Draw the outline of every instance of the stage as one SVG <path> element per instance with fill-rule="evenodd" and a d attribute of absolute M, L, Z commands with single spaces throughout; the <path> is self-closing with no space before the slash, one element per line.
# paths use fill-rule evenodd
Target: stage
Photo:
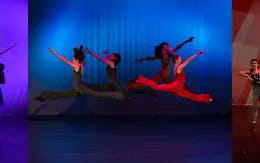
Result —
<path fill-rule="evenodd" d="M 26 116 L 22 117 L 22 116 L 18 117 L 10 116 L 0 116 L 0 145 L 0 162 L 3 163 L 27 163 L 28 161 L 28 119 Z"/>
<path fill-rule="evenodd" d="M 236 107 L 233 107 L 232 130 L 233 150 L 233 157 L 234 163 L 255 163 L 260 162 L 260 125 L 259 127 L 260 122 L 259 121 L 260 119 L 258 118 L 256 129 L 255 131 L 251 132 L 249 128 L 252 118 L 252 113 L 249 107 L 243 106 L 245 107 L 239 106 Z"/>
<path fill-rule="evenodd" d="M 29 160 L 32 163 L 55 163 L 59 162 L 68 163 L 74 162 L 105 163 L 142 163 L 146 162 L 153 163 L 192 162 L 231 163 L 231 129 L 229 117 L 179 117 L 177 118 L 169 116 L 134 116 L 130 117 L 124 116 L 119 117 L 107 116 L 103 117 L 99 117 L 50 117 L 47 121 L 47 117 L 34 119 L 30 121 L 29 133 L 30 137 L 29 147 L 30 151 Z"/>

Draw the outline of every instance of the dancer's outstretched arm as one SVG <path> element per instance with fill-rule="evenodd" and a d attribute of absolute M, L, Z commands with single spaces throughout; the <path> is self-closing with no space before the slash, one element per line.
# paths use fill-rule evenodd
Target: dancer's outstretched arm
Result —
<path fill-rule="evenodd" d="M 240 75 L 246 77 L 250 80 L 252 81 L 253 80 L 250 76 L 249 73 L 251 72 L 248 70 L 243 70 L 239 72 Z"/>
<path fill-rule="evenodd" d="M 15 43 L 6 49 L 0 52 L 0 55 L 5 53 L 15 47 L 16 43 Z"/>
<path fill-rule="evenodd" d="M 190 37 L 190 38 L 186 40 L 180 44 L 175 47 L 176 48 L 170 49 L 170 53 L 173 53 L 181 48 L 182 48 L 182 45 L 183 47 L 186 43 L 191 42 L 193 41 L 194 37 Z"/>
<path fill-rule="evenodd" d="M 114 62 L 102 57 L 97 54 L 93 52 L 88 49 L 84 50 L 91 55 L 95 57 L 102 62 L 106 63 L 107 64 L 111 67 L 115 67 L 115 66 Z"/>
<path fill-rule="evenodd" d="M 152 57 L 147 57 L 136 59 L 137 62 L 141 62 L 145 60 L 152 60 L 159 59 L 159 58 L 155 56 L 150 56 Z"/>
<path fill-rule="evenodd" d="M 51 48 L 48 48 L 49 52 L 55 55 L 56 56 L 65 63 L 74 68 L 74 69 L 78 69 L 80 65 L 74 63 L 68 60 L 64 57 L 55 51 Z"/>
<path fill-rule="evenodd" d="M 182 45 L 183 47 L 186 43 L 191 42 L 193 41 L 194 37 L 190 37 L 190 38 L 186 40 L 180 44 L 178 45 L 174 48 L 173 49 L 171 48 L 168 49 L 170 53 L 173 53 L 181 48 L 182 48 Z M 155 56 L 150 56 L 152 57 L 146 57 L 138 59 L 135 61 L 140 62 L 146 60 L 152 60 L 159 59 L 159 58 Z"/>
<path fill-rule="evenodd" d="M 194 59 L 199 55 L 204 53 L 205 52 L 201 50 L 199 51 L 198 52 L 194 54 L 181 64 L 177 67 L 177 72 L 180 73 L 183 69 L 185 67 Z"/>

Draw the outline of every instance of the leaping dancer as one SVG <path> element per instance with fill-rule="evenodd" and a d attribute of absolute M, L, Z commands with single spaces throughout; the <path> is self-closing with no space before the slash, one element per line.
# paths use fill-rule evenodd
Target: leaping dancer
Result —
<path fill-rule="evenodd" d="M 155 90 L 162 91 L 170 92 L 176 95 L 193 101 L 209 103 L 213 102 L 213 100 L 210 96 L 210 94 L 196 94 L 192 93 L 186 89 L 184 85 L 185 83 L 185 74 L 183 70 L 189 63 L 199 55 L 204 53 L 203 51 L 199 51 L 187 59 L 186 61 L 182 62 L 182 57 L 179 55 L 174 55 L 172 58 L 173 61 L 175 65 L 174 66 L 174 71 L 175 81 L 172 82 L 168 84 L 158 84 L 154 81 L 141 76 L 138 77 L 137 83 L 140 83 L 150 87 Z"/>
<path fill-rule="evenodd" d="M 162 68 L 161 69 L 155 76 L 151 78 L 151 80 L 157 82 L 170 83 L 174 80 L 169 77 L 170 65 L 170 60 L 174 52 L 175 52 L 181 48 L 186 44 L 193 41 L 194 37 L 190 37 L 190 38 L 186 40 L 180 44 L 175 47 L 176 48 L 171 48 L 169 44 L 167 42 L 163 42 L 159 45 L 155 47 L 154 52 L 155 55 L 154 56 L 137 59 L 137 62 L 140 62 L 146 60 L 151 60 L 160 59 L 161 61 Z M 136 83 L 136 80 L 129 80 L 128 83 L 128 88 L 134 88 L 143 87 L 145 86 L 140 83 Z"/>
<path fill-rule="evenodd" d="M 108 98 L 116 99 L 121 100 L 126 100 L 126 96 L 124 96 L 121 92 L 117 91 L 97 91 L 90 89 L 87 85 L 87 84 L 82 81 L 84 61 L 85 56 L 83 52 L 83 47 L 81 46 L 77 48 L 74 48 L 74 54 L 72 62 L 68 60 L 64 57 L 55 51 L 53 49 L 49 48 L 50 53 L 54 54 L 57 57 L 62 61 L 67 64 L 73 68 L 73 89 L 68 91 L 63 92 L 53 91 L 43 91 L 40 96 L 36 97 L 36 100 L 42 101 L 47 100 L 54 100 L 58 99 L 63 98 L 73 97 L 78 95 L 83 96 L 90 96 Z"/>
<path fill-rule="evenodd" d="M 95 53 L 88 49 L 85 50 L 85 51 L 100 61 L 106 64 L 107 64 L 106 72 L 107 74 L 107 83 L 105 84 L 87 84 L 89 88 L 90 88 L 97 91 L 118 91 L 122 93 L 126 96 L 126 90 L 120 82 L 118 78 L 117 71 L 118 70 L 117 66 L 121 59 L 121 55 L 117 53 L 113 53 L 109 55 L 108 50 L 105 50 L 103 53 L 105 54 L 105 58 Z"/>

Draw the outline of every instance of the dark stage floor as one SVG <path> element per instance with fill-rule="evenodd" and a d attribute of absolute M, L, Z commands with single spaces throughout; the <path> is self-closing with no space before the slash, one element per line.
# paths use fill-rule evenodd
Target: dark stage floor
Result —
<path fill-rule="evenodd" d="M 27 163 L 28 161 L 28 121 L 27 117 L 20 117 L 4 116 L 0 116 L 0 163 Z"/>
<path fill-rule="evenodd" d="M 29 144 L 30 150 L 30 155 L 29 157 L 30 163 L 124 163 L 217 163 L 231 163 L 231 136 L 230 119 L 221 117 L 201 118 L 186 118 L 160 117 L 89 117 L 84 119 L 35 120 L 31 120 L 29 126 L 30 140 Z"/>
<path fill-rule="evenodd" d="M 251 120 L 252 120 L 252 113 L 250 109 L 245 107 L 234 107 L 233 110 L 233 123 L 232 130 L 233 136 L 232 134 L 233 140 L 233 162 L 236 163 L 260 163 L 260 119 L 259 117 L 257 122 L 258 124 L 255 131 L 253 132 L 252 133 L 249 129 Z"/>

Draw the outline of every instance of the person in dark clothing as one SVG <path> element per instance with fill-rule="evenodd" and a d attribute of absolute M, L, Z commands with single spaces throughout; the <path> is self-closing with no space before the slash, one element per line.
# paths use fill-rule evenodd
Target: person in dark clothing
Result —
<path fill-rule="evenodd" d="M 45 100 L 54 100 L 62 98 L 66 98 L 78 96 L 88 96 L 99 97 L 116 99 L 121 100 L 125 100 L 126 98 L 121 92 L 115 91 L 96 91 L 92 89 L 89 88 L 86 83 L 85 84 L 82 80 L 84 61 L 85 56 L 83 52 L 83 46 L 81 46 L 77 48 L 74 48 L 74 56 L 72 61 L 67 60 L 66 58 L 59 54 L 55 51 L 49 47 L 49 51 L 56 56 L 65 63 L 72 67 L 73 69 L 73 89 L 64 92 L 54 91 L 43 91 L 40 96 L 36 97 L 36 100 L 44 101 Z"/>
<path fill-rule="evenodd" d="M 244 70 L 240 71 L 240 75 L 247 77 L 248 80 L 251 80 L 252 84 L 253 98 L 253 108 L 252 106 L 253 114 L 253 119 L 251 123 L 250 129 L 253 130 L 256 128 L 256 124 L 259 111 L 260 103 L 260 74 L 259 61 L 256 59 L 251 59 L 250 64 L 251 64 L 251 68 L 248 70 Z"/>
<path fill-rule="evenodd" d="M 108 51 L 106 49 L 103 53 L 105 54 L 105 58 L 95 53 L 88 49 L 85 50 L 85 51 L 96 58 L 100 61 L 106 64 L 107 64 L 106 72 L 107 76 L 107 83 L 105 84 L 87 84 L 89 88 L 90 88 L 97 91 L 119 91 L 123 93 L 124 94 L 126 94 L 126 89 L 120 82 L 118 78 L 117 71 L 118 70 L 117 66 L 121 59 L 121 58 L 120 54 L 116 53 L 113 53 L 109 55 Z"/>
<path fill-rule="evenodd" d="M 169 77 L 170 67 L 170 60 L 173 55 L 173 53 L 180 49 L 181 48 L 186 44 L 193 41 L 194 37 L 190 37 L 190 38 L 181 43 L 174 48 L 171 48 L 169 44 L 167 42 L 163 42 L 159 44 L 161 45 L 156 46 L 154 50 L 154 56 L 137 59 L 137 62 L 141 62 L 145 60 L 151 60 L 160 59 L 162 67 L 160 71 L 153 77 L 152 76 L 151 80 L 157 82 L 170 83 L 174 80 Z M 145 87 L 145 85 L 136 82 L 136 79 L 132 80 L 129 80 L 128 83 L 128 88 L 134 88 Z"/>
<path fill-rule="evenodd" d="M 4 64 L 0 63 L 0 84 L 5 84 L 6 81 L 4 72 L 4 68 L 5 68 Z M 13 48 L 14 48 L 16 44 L 14 42 L 14 44 L 2 51 L 0 51 L 0 55 L 1 55 L 7 52 Z M 0 87 L 0 105 L 3 105 L 4 101 L 2 91 Z"/>

